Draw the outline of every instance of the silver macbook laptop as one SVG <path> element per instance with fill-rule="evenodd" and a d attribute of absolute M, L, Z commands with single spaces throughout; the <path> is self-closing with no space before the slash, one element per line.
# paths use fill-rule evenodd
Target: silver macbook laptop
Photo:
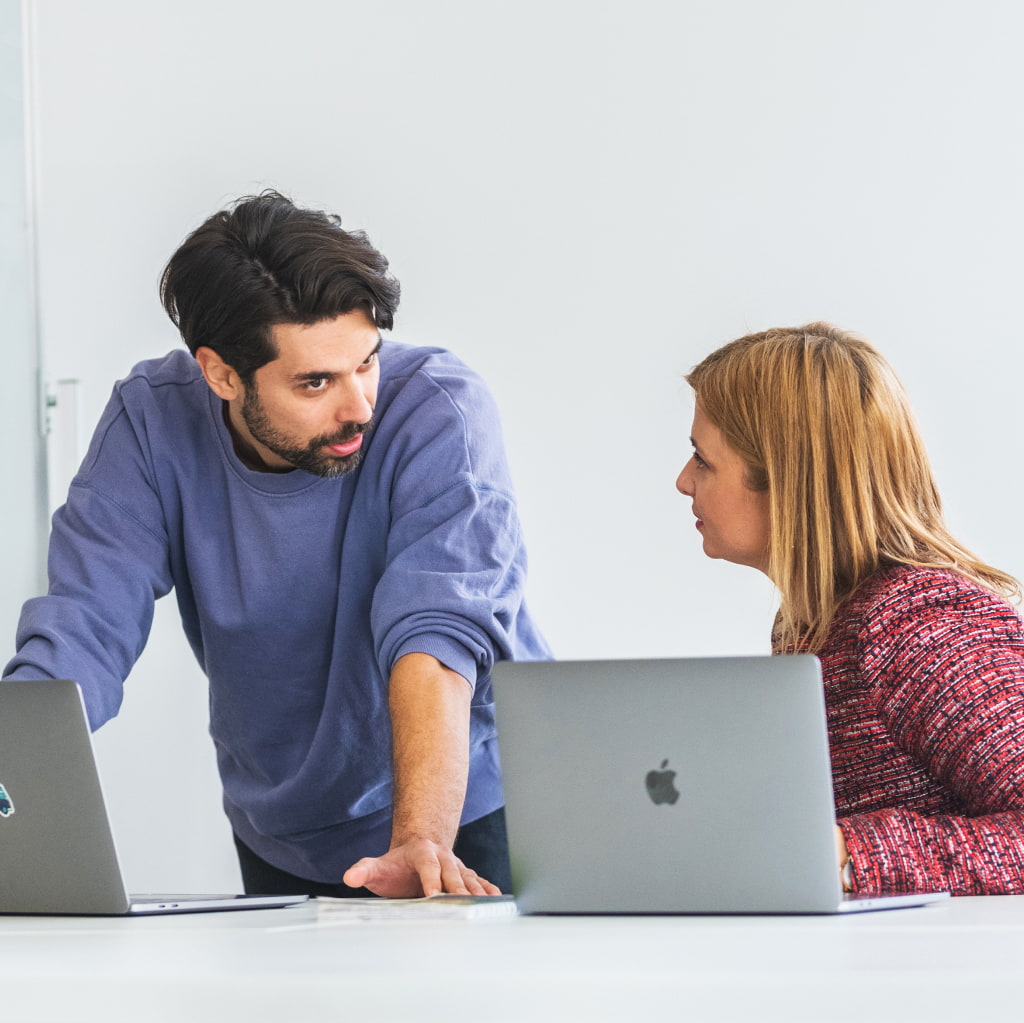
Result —
<path fill-rule="evenodd" d="M 844 896 L 836 862 L 833 797 L 820 667 L 817 657 L 805 656 L 623 661 L 499 663 L 493 673 L 515 897 L 522 913 L 831 913 L 913 906 L 947 897 L 947 893 L 868 897 Z"/>
<path fill-rule="evenodd" d="M 215 895 L 203 896 L 157 895 L 131 898 L 126 892 L 104 801 L 85 712 L 77 685 L 65 680 L 0 682 L 0 914 L 122 915 L 265 908 L 292 905 L 306 900 L 306 896 Z"/>

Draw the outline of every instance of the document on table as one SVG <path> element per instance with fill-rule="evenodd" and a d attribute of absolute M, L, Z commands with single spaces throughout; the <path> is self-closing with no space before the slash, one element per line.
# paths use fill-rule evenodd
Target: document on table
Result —
<path fill-rule="evenodd" d="M 318 919 L 323 921 L 402 920 L 490 919 L 514 917 L 519 913 L 512 895 L 487 896 L 468 896 L 449 894 L 442 894 L 429 897 L 402 899 L 370 898 L 334 898 L 317 896 L 312 902 L 316 905 Z"/>

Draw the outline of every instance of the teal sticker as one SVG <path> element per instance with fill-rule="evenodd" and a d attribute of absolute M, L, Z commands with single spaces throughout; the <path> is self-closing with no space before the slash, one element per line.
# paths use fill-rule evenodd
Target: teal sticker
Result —
<path fill-rule="evenodd" d="M 5 818 L 14 814 L 15 809 L 4 786 L 0 783 L 0 818 Z"/>

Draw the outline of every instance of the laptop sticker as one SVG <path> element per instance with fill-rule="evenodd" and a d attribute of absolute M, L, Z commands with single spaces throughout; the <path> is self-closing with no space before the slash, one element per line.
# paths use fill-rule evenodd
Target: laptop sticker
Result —
<path fill-rule="evenodd" d="M 14 806 L 4 786 L 0 783 L 0 818 L 5 818 L 14 814 L 15 810 Z"/>

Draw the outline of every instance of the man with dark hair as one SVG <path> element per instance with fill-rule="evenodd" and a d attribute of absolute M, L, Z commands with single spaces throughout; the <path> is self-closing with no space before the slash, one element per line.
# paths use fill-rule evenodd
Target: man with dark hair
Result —
<path fill-rule="evenodd" d="M 49 594 L 26 602 L 6 678 L 70 677 L 79 681 L 94 729 L 118 713 L 124 680 L 147 641 L 155 599 L 175 589 L 185 633 L 210 683 L 211 731 L 244 881 L 248 891 L 407 896 L 447 891 L 489 895 L 510 884 L 489 673 L 495 659 L 550 656 L 523 603 L 525 560 L 496 408 L 481 380 L 447 351 L 382 341 L 399 303 L 399 285 L 364 233 L 343 231 L 336 217 L 296 206 L 276 192 L 263 192 L 214 215 L 186 239 L 165 268 L 160 293 L 192 356 L 180 351 L 141 364 L 116 386 L 65 504 L 53 518 Z"/>

